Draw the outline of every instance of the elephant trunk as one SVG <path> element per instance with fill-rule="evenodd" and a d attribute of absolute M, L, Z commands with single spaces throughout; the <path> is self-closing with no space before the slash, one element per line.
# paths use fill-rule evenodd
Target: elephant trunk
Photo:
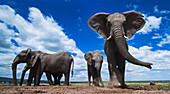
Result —
<path fill-rule="evenodd" d="M 15 85 L 17 85 L 17 80 L 16 75 L 17 69 L 17 65 L 19 61 L 19 57 L 17 56 L 16 56 L 12 64 L 13 77 L 14 86 Z"/>
<path fill-rule="evenodd" d="M 131 55 L 128 51 L 126 47 L 126 39 L 124 37 L 123 31 L 124 33 L 124 31 L 122 27 L 120 29 L 120 25 L 119 27 L 112 29 L 111 33 L 112 31 L 113 33 L 113 35 L 117 46 L 119 50 L 119 51 L 124 58 L 128 61 L 134 64 L 144 66 L 150 69 L 151 69 L 151 67 L 152 63 L 143 62 L 138 60 Z"/>
<path fill-rule="evenodd" d="M 12 65 L 13 77 L 14 86 L 15 85 L 17 85 L 17 80 L 16 75 L 17 69 L 17 65 L 18 64 L 14 63 Z"/>

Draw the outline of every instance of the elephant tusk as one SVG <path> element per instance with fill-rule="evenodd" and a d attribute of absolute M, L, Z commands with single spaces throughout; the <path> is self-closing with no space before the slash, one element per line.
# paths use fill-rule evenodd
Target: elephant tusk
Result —
<path fill-rule="evenodd" d="M 12 65 L 9 65 L 13 63 L 2 63 L 4 64 L 8 66 L 8 67 L 12 67 Z"/>
<path fill-rule="evenodd" d="M 13 63 L 2 63 L 8 65 Z"/>
<path fill-rule="evenodd" d="M 17 73 L 22 73 L 23 71 L 24 70 L 20 71 Z"/>
<path fill-rule="evenodd" d="M 109 40 L 110 40 L 112 36 L 110 36 L 106 39 Z"/>
<path fill-rule="evenodd" d="M 10 65 L 8 65 L 8 67 L 13 67 Z"/>
<path fill-rule="evenodd" d="M 127 39 L 125 40 L 129 40 L 129 38 L 128 37 L 124 35 L 124 37 Z"/>

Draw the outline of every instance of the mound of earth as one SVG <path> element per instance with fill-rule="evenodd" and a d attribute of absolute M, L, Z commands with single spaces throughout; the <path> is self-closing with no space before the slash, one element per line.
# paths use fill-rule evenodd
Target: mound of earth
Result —
<path fill-rule="evenodd" d="M 139 94 L 170 94 L 170 90 L 168 89 L 159 89 L 160 85 L 134 85 L 126 86 L 128 87 L 124 89 L 118 88 L 110 88 L 106 86 L 107 87 L 98 87 L 85 85 L 79 84 L 68 86 L 51 86 L 44 84 L 46 85 L 36 86 L 21 86 L 5 85 L 0 85 L 0 94 L 34 94 L 39 93 L 56 94 L 93 94 L 98 93 L 103 94 L 101 93 L 110 94 L 117 93 L 136 94 L 136 93 Z"/>

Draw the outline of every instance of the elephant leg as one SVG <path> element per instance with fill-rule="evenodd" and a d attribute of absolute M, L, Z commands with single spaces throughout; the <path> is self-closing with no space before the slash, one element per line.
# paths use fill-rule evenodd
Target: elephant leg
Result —
<path fill-rule="evenodd" d="M 110 81 L 113 81 L 113 67 L 112 69 L 113 64 L 112 63 L 114 62 L 111 62 L 115 60 L 111 57 L 113 55 L 108 55 L 110 54 L 105 52 L 107 56 L 108 68 L 110 77 Z"/>
<path fill-rule="evenodd" d="M 31 85 L 33 78 L 34 76 L 35 78 L 36 70 L 35 68 L 31 68 L 30 71 L 29 76 L 27 82 L 27 86 L 31 86 Z"/>
<path fill-rule="evenodd" d="M 121 86 L 121 82 L 122 84 L 121 79 L 122 79 L 121 74 L 119 70 L 116 62 L 116 58 L 115 55 L 110 55 L 106 57 L 108 58 L 107 59 L 109 64 L 108 63 L 109 67 L 110 77 L 109 86 L 113 87 L 112 86 L 114 87 L 115 86 Z"/>
<path fill-rule="evenodd" d="M 117 61 L 118 65 L 117 63 L 118 67 L 118 68 L 120 72 L 122 77 L 121 81 L 122 79 L 121 83 L 122 81 L 121 85 L 122 87 L 126 87 L 124 79 L 125 71 L 125 60 L 121 54 L 118 54 L 117 57 Z"/>
<path fill-rule="evenodd" d="M 60 81 L 62 77 L 62 73 L 60 74 L 59 74 L 57 82 L 57 85 L 60 85 Z"/>
<path fill-rule="evenodd" d="M 100 66 L 96 66 L 97 76 L 98 80 L 98 84 L 100 82 L 103 88 L 104 85 L 101 77 L 100 71 L 101 73 L 101 64 Z"/>
<path fill-rule="evenodd" d="M 104 86 L 103 81 L 102 80 L 100 72 L 99 73 L 99 78 L 100 82 L 102 85 L 103 88 Z"/>
<path fill-rule="evenodd" d="M 22 78 L 21 76 L 20 86 L 22 86 L 25 74 L 28 70 L 29 69 L 27 64 L 24 68 L 24 70 L 22 72 Z"/>
<path fill-rule="evenodd" d="M 113 77 L 112 65 L 112 63 L 109 63 L 109 59 L 108 61 L 108 68 L 109 70 L 110 80 L 111 82 L 113 80 L 112 75 Z"/>
<path fill-rule="evenodd" d="M 36 82 L 35 86 L 39 86 L 41 77 L 43 73 L 42 71 L 40 74 L 39 72 L 36 76 Z"/>
<path fill-rule="evenodd" d="M 88 73 L 88 84 L 90 87 L 91 83 L 91 75 L 92 77 L 91 73 Z"/>
<path fill-rule="evenodd" d="M 51 77 L 51 73 L 47 72 L 46 71 L 47 80 L 48 78 L 49 85 L 53 85 L 52 78 Z"/>
<path fill-rule="evenodd" d="M 99 80 L 98 73 L 97 69 L 93 66 L 92 67 L 92 71 L 93 83 L 95 86 L 99 86 Z"/>
<path fill-rule="evenodd" d="M 92 70 L 91 72 L 91 66 L 87 64 L 88 68 L 88 84 L 90 87 L 91 83 L 91 79 L 92 73 L 91 75 Z"/>
<path fill-rule="evenodd" d="M 60 85 L 60 81 L 62 76 L 62 72 L 61 74 L 53 74 L 54 79 L 55 81 L 54 85 Z"/>
<path fill-rule="evenodd" d="M 57 76 L 56 74 L 52 74 L 54 79 L 54 84 L 52 85 L 57 85 L 57 79 L 58 81 Z"/>
<path fill-rule="evenodd" d="M 40 80 L 43 73 L 42 68 L 41 70 L 41 66 L 38 66 L 37 69 L 35 80 L 36 80 L 36 84 L 34 85 L 39 86 Z"/>
<path fill-rule="evenodd" d="M 69 73 L 64 73 L 65 77 L 64 85 L 67 85 L 68 87 L 69 83 Z"/>

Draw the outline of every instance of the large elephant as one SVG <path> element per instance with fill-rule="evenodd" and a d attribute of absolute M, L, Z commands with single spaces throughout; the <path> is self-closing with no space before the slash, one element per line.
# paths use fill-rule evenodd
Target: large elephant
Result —
<path fill-rule="evenodd" d="M 14 85 L 18 85 L 17 84 L 16 74 L 17 64 L 22 63 L 27 63 L 27 67 L 30 68 L 31 68 L 28 80 L 28 85 L 30 85 L 32 81 L 33 77 L 35 77 L 35 85 L 39 85 L 41 77 L 44 71 L 47 75 L 47 79 L 52 76 L 50 75 L 52 74 L 56 74 L 54 75 L 55 77 L 59 76 L 61 77 L 62 75 L 60 74 L 64 74 L 65 76 L 65 80 L 64 85 L 69 85 L 69 79 L 71 64 L 73 61 L 74 63 L 73 58 L 70 54 L 63 52 L 58 53 L 54 54 L 50 54 L 44 53 L 40 51 L 31 51 L 31 49 L 29 48 L 26 50 L 24 50 L 19 53 L 15 58 L 12 64 L 13 76 Z M 72 65 L 72 75 L 73 73 L 73 66 L 75 65 Z"/>
<path fill-rule="evenodd" d="M 84 55 L 85 60 L 87 61 L 88 71 L 88 83 L 90 87 L 91 80 L 90 82 L 91 77 L 91 75 L 93 79 L 93 83 L 95 86 L 99 86 L 99 80 L 101 82 L 102 86 L 104 86 L 100 73 L 103 61 L 103 57 L 102 54 L 97 51 L 92 51 L 94 52 L 89 52 Z"/>
<path fill-rule="evenodd" d="M 104 50 L 107 57 L 109 71 L 110 77 L 109 85 L 114 87 L 115 86 L 119 86 L 123 87 L 126 86 L 124 80 L 125 64 L 125 60 L 126 60 L 134 64 L 147 67 L 147 68 L 151 69 L 151 67 L 152 63 L 144 62 L 138 60 L 131 55 L 128 51 L 128 45 L 126 39 L 127 39 L 131 38 L 134 34 L 144 26 L 145 22 L 143 18 L 142 19 L 143 15 L 135 11 L 127 11 L 129 12 L 120 13 L 116 13 L 112 14 L 108 13 L 98 13 L 94 15 L 88 20 L 88 24 L 90 28 L 98 33 L 105 39 Z"/>

